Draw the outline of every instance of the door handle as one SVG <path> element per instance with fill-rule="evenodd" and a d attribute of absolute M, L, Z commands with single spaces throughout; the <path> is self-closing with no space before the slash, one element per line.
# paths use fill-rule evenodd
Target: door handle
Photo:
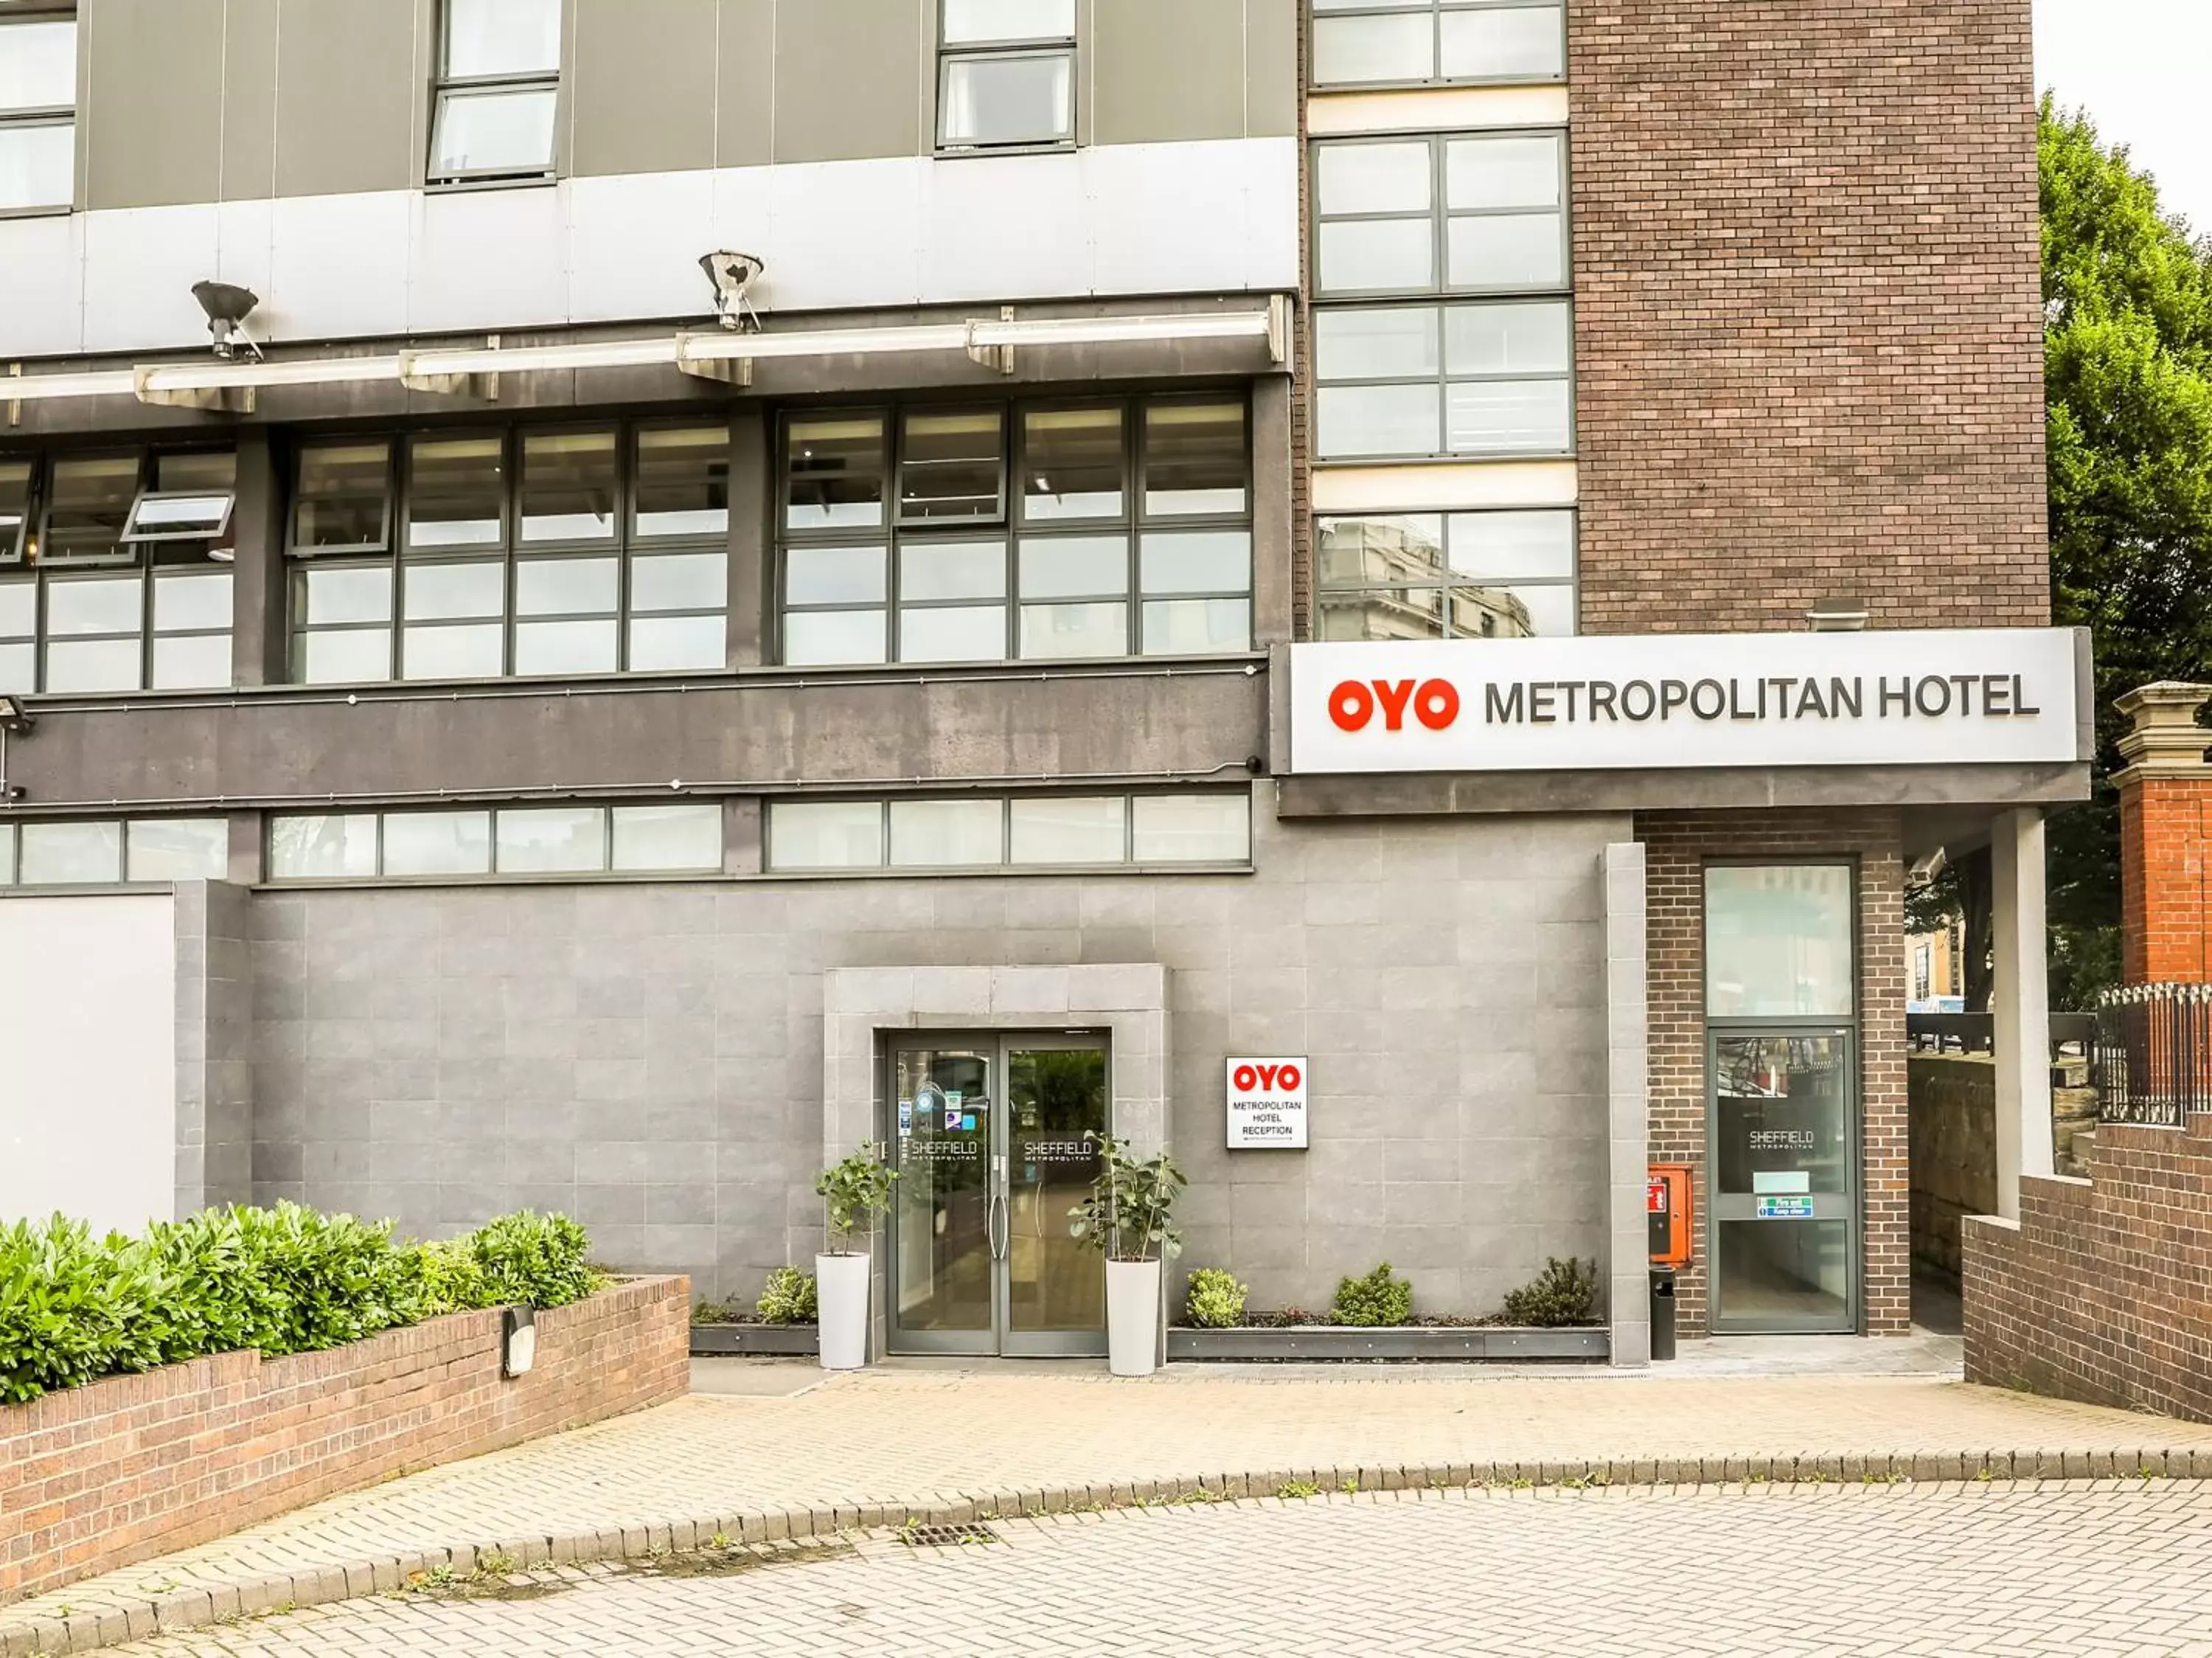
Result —
<path fill-rule="evenodd" d="M 995 1260 L 1006 1260 L 1009 1251 L 1011 1227 L 1009 1200 L 1001 1194 L 994 1193 L 990 1197 L 987 1209 L 987 1225 L 992 1257 Z M 1003 1213 L 1006 1217 L 1006 1233 L 1003 1240 L 1000 1228 L 1000 1217 Z"/>

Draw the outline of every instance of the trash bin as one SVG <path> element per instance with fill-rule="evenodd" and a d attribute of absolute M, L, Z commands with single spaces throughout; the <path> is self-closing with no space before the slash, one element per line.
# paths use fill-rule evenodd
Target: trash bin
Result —
<path fill-rule="evenodd" d="M 1650 1270 L 1650 1357 L 1654 1362 L 1674 1361 L 1677 1356 L 1675 1306 L 1676 1272 L 1672 1267 L 1656 1267 Z"/>

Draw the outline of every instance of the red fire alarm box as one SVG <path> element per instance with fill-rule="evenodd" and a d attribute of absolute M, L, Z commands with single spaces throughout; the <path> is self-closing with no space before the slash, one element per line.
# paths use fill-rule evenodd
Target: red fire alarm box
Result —
<path fill-rule="evenodd" d="M 1689 1265 L 1692 1257 L 1692 1172 L 1689 1164 L 1650 1164 L 1647 1204 L 1650 1265 L 1680 1268 Z"/>

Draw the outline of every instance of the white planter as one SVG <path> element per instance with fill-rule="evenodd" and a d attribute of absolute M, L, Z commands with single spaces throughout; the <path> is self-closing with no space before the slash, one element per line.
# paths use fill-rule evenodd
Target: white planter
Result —
<path fill-rule="evenodd" d="M 1152 1375 L 1157 1367 L 1160 1328 L 1162 1265 L 1159 1261 L 1125 1262 L 1109 1260 L 1106 1263 L 1108 1329 L 1110 1372 L 1116 1376 L 1141 1376 Z"/>
<path fill-rule="evenodd" d="M 866 1253 L 842 1255 L 819 1254 L 815 1258 L 819 1311 L 819 1363 L 826 1370 L 855 1369 L 866 1366 L 870 1312 L 871 1257 Z"/>

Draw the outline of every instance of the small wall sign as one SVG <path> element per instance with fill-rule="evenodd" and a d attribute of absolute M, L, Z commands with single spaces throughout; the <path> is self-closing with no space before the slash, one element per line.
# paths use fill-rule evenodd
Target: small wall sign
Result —
<path fill-rule="evenodd" d="M 1231 1058 L 1225 1062 L 1227 1149 L 1307 1149 L 1307 1062 L 1304 1057 Z"/>
<path fill-rule="evenodd" d="M 1764 1220 L 1793 1220 L 1814 1218 L 1814 1199 L 1809 1196 L 1767 1196 L 1756 1198 L 1756 1217 Z"/>

